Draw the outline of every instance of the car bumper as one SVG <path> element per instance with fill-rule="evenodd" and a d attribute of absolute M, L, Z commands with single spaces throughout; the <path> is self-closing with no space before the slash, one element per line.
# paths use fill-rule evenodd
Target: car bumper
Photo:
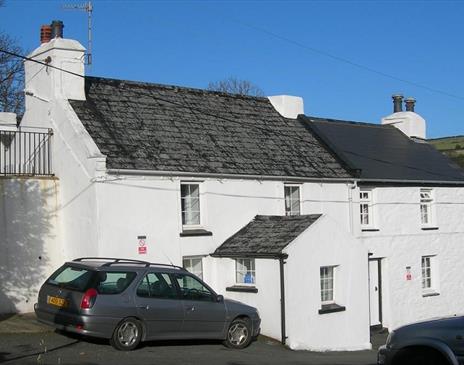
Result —
<path fill-rule="evenodd" d="M 53 327 L 60 330 L 94 337 L 105 338 L 111 338 L 114 329 L 121 319 L 117 318 L 96 316 L 91 316 L 83 314 L 60 312 L 54 312 L 40 307 L 35 303 L 34 308 L 38 321 L 42 323 Z"/>
<path fill-rule="evenodd" d="M 251 337 L 256 338 L 260 333 L 260 326 L 261 320 L 259 317 L 252 320 L 252 328 L 253 336 Z"/>
<path fill-rule="evenodd" d="M 377 355 L 377 364 L 380 365 L 388 365 L 392 364 L 392 360 L 394 356 L 397 352 L 393 350 L 384 345 L 379 347 Z"/>

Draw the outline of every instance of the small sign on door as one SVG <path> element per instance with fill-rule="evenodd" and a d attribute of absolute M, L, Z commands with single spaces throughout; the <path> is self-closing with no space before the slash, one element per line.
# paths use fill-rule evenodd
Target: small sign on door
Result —
<path fill-rule="evenodd" d="M 143 254 L 147 254 L 146 237 L 147 236 L 139 236 L 137 237 L 138 241 L 138 253 L 139 255 Z"/>

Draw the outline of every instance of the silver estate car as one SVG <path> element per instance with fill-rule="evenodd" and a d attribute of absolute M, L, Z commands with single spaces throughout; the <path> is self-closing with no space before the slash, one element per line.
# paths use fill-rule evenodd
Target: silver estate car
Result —
<path fill-rule="evenodd" d="M 135 349 L 141 341 L 177 339 L 214 339 L 223 340 L 226 346 L 238 349 L 246 347 L 260 332 L 260 319 L 257 309 L 236 301 L 226 299 L 216 293 L 199 278 L 180 267 L 134 260 L 105 258 L 80 258 L 65 264 L 50 276 L 42 286 L 34 308 L 39 321 L 62 330 L 84 335 L 109 339 L 114 348 L 127 351 Z"/>
<path fill-rule="evenodd" d="M 391 332 L 388 337 L 385 345 L 379 348 L 377 363 L 380 365 L 455 365 L 464 364 L 464 316 L 450 317 L 420 322 L 407 325 L 398 328 Z"/>

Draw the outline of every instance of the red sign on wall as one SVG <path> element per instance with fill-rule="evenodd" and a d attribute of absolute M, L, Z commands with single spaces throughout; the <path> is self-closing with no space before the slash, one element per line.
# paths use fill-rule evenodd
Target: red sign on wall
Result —
<path fill-rule="evenodd" d="M 138 254 L 147 254 L 146 237 L 147 236 L 139 236 L 137 237 L 138 241 Z"/>
<path fill-rule="evenodd" d="M 408 281 L 412 280 L 411 268 L 409 267 L 410 266 L 406 267 L 406 280 Z"/>

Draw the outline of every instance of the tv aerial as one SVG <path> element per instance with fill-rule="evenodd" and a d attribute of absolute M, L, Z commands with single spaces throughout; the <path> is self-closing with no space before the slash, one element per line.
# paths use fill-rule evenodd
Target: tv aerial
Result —
<path fill-rule="evenodd" d="M 86 65 L 90 66 L 92 63 L 92 18 L 93 6 L 91 1 L 86 1 L 88 2 L 77 4 L 67 4 L 63 5 L 63 10 L 76 10 L 83 11 L 87 12 L 88 22 L 88 44 L 86 56 Z"/>

